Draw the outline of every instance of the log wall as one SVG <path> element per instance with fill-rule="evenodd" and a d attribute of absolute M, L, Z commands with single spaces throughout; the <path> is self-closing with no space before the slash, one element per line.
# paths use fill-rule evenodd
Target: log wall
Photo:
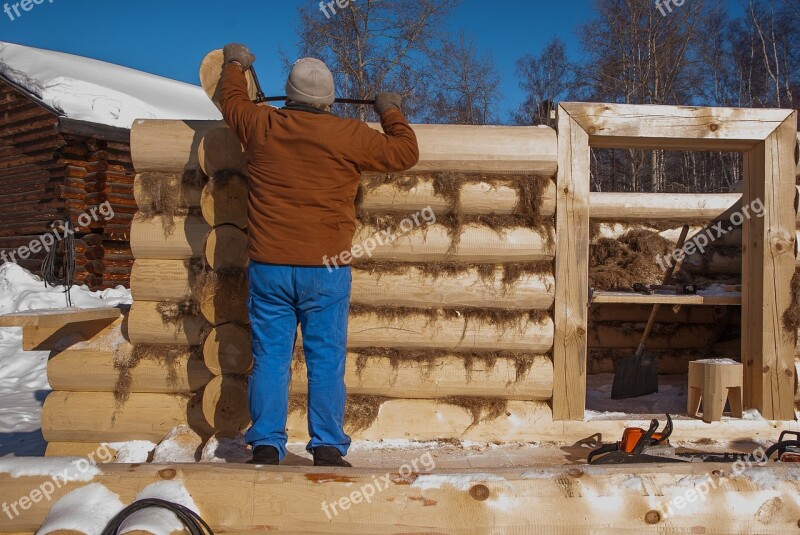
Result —
<path fill-rule="evenodd" d="M 353 248 L 362 247 L 396 217 L 429 209 L 437 218 L 353 259 L 353 294 L 349 327 L 346 383 L 355 412 L 381 414 L 380 420 L 347 424 L 361 438 L 461 437 L 480 422 L 484 438 L 488 430 L 507 441 L 523 435 L 492 421 L 509 402 L 530 420 L 553 422 L 554 365 L 553 361 L 555 280 L 552 266 L 559 237 L 554 233 L 555 191 L 550 160 L 555 157 L 553 132 L 537 128 L 535 157 L 510 154 L 528 149 L 524 141 L 503 147 L 508 163 L 493 157 L 494 146 L 523 132 L 485 130 L 486 142 L 461 153 L 423 152 L 420 165 L 413 171 L 365 182 Z M 229 136 L 218 122 L 140 121 L 133 126 L 134 161 L 140 174 L 129 191 L 138 213 L 131 214 L 132 290 L 135 302 L 121 329 L 136 351 L 144 347 L 151 358 L 134 362 L 128 382 L 129 398 L 115 409 L 90 412 L 90 407 L 109 404 L 118 388 L 120 370 L 112 364 L 118 355 L 97 349 L 65 352 L 52 360 L 49 371 L 57 391 L 43 409 L 46 439 L 61 443 L 139 438 L 158 441 L 175 423 L 188 423 L 202 434 L 243 429 L 248 423 L 245 387 L 252 360 L 246 302 L 246 196 L 240 180 L 230 181 L 230 173 L 242 173 L 240 154 L 229 144 L 204 141 Z M 720 307 L 663 307 L 648 347 L 663 354 L 665 373 L 681 373 L 710 340 L 720 319 Z M 589 373 L 610 372 L 615 359 L 635 349 L 650 307 L 603 305 L 589 309 Z M 704 220 L 736 203 L 736 195 L 675 197 L 638 211 L 624 210 L 639 197 L 597 193 L 594 222 L 646 225 L 647 217 Z M 292 386 L 294 430 L 300 428 L 306 383 L 301 335 L 298 331 Z M 421 429 L 430 419 L 409 417 L 409 407 L 424 407 L 453 421 L 438 430 Z M 711 348 L 725 356 L 739 356 L 735 329 Z M 165 208 L 152 184 L 171 188 L 172 205 Z M 70 370 L 78 363 L 93 363 L 93 374 L 75 378 Z M 725 247 L 736 247 L 742 238 L 735 233 L 726 238 Z M 165 382 L 167 361 L 156 357 L 171 354 L 171 379 Z M 599 234 L 618 240 L 630 227 L 617 234 Z M 535 197 L 523 197 L 527 188 L 539 191 Z M 196 181 L 199 168 L 212 174 Z M 709 276 L 715 271 L 701 266 L 699 274 Z M 674 242 L 676 231 L 661 231 Z M 434 135 L 423 127 L 421 137 Z M 449 134 L 464 137 L 464 129 Z"/>

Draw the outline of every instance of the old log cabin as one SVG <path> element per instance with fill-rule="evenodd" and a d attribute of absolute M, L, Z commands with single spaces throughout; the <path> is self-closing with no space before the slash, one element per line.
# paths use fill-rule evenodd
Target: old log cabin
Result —
<path fill-rule="evenodd" d="M 220 113 L 198 86 L 87 58 L 8 43 L 0 42 L 0 262 L 10 260 L 13 251 L 16 263 L 40 275 L 45 252 L 19 255 L 20 249 L 53 232 L 52 225 L 69 218 L 76 231 L 76 283 L 95 289 L 128 284 L 133 261 L 129 241 L 131 219 L 137 210 L 133 192 L 134 175 L 130 154 L 130 126 L 136 118 L 167 119 L 173 118 L 220 119 Z M 106 201 L 113 209 L 113 218 L 97 210 Z M 92 221 L 85 215 L 93 210 L 101 214 Z"/>
<path fill-rule="evenodd" d="M 48 105 L 23 87 L 0 75 L 0 250 L 5 251 L 4 260 L 15 250 L 15 262 L 35 273 L 40 273 L 45 251 L 20 255 L 17 248 L 26 246 L 52 230 L 52 225 L 69 217 L 76 230 L 76 283 L 85 284 L 94 289 L 128 284 L 132 258 L 129 241 L 130 221 L 136 209 L 132 191 L 134 175 L 130 157 L 130 130 L 95 123 L 71 119 L 58 110 Z M 101 216 L 87 226 L 80 226 L 79 217 L 107 201 L 113 209 L 113 217 L 107 219 Z"/>

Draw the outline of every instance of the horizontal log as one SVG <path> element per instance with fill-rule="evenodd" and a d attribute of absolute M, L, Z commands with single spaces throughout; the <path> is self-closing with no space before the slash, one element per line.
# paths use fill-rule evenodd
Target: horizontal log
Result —
<path fill-rule="evenodd" d="M 142 216 L 135 216 L 132 223 L 130 239 L 132 253 L 135 258 L 172 259 L 179 260 L 202 256 L 205 252 L 206 237 L 212 229 L 202 218 L 195 216 L 175 216 L 172 232 L 164 229 L 173 226 L 167 224 L 161 216 L 146 219 Z"/>
<path fill-rule="evenodd" d="M 724 194 L 623 193 L 592 192 L 590 196 L 590 216 L 597 219 L 612 220 L 652 220 L 656 219 L 679 220 L 713 219 L 724 212 L 741 199 L 741 195 L 736 193 Z"/>
<path fill-rule="evenodd" d="M 698 350 L 651 349 L 647 348 L 648 353 L 656 355 L 658 360 L 658 373 L 664 375 L 687 375 L 689 362 L 697 360 L 699 356 Z M 612 375 L 615 371 L 615 363 L 632 355 L 635 352 L 628 348 L 612 349 L 605 349 L 589 348 L 587 362 L 587 373 L 590 375 L 607 373 Z"/>
<path fill-rule="evenodd" d="M 646 323 L 652 310 L 652 305 L 626 305 L 594 304 L 589 308 L 589 322 L 611 322 L 634 323 Z M 718 314 L 714 307 L 698 306 L 662 307 L 661 306 L 656 316 L 656 323 L 705 324 L 715 324 L 719 318 Z"/>
<path fill-rule="evenodd" d="M 109 351 L 85 350 L 69 350 L 56 353 L 49 360 L 47 366 L 47 376 L 50 387 L 55 390 L 85 392 L 116 392 L 122 374 L 127 374 L 129 379 L 124 389 L 128 392 L 157 393 L 190 393 L 199 391 L 214 377 L 205 365 L 202 359 L 194 358 L 188 348 L 186 352 L 168 356 L 166 352 L 158 358 L 142 358 L 131 368 L 125 371 L 115 366 L 115 355 Z"/>
<path fill-rule="evenodd" d="M 545 127 L 519 127 L 444 125 L 413 125 L 420 149 L 420 161 L 411 171 L 457 171 L 481 173 L 494 173 L 535 174 L 543 176 L 554 176 L 557 166 L 557 143 L 555 130 Z M 203 138 L 216 128 L 224 127 L 223 121 L 136 120 L 131 129 L 131 146 L 133 162 L 138 172 L 149 171 L 182 171 L 200 168 L 199 148 Z M 218 163 L 218 168 L 245 171 L 231 166 L 236 164 Z M 380 125 L 370 124 L 372 128 L 380 130 Z"/>
<path fill-rule="evenodd" d="M 554 297 L 554 279 L 552 274 L 524 274 L 512 283 L 504 284 L 502 268 L 489 277 L 482 277 L 475 268 L 456 275 L 427 275 L 417 267 L 411 266 L 402 273 L 385 273 L 354 269 L 351 299 L 352 303 L 376 306 L 443 307 L 474 307 L 547 310 L 552 305 Z M 185 261 L 138 259 L 133 265 L 130 285 L 133 298 L 137 300 L 162 301 L 182 301 L 193 297 L 192 288 L 196 288 L 198 281 Z M 203 314 L 210 322 L 217 323 L 202 308 Z"/>
<path fill-rule="evenodd" d="M 553 340 L 553 322 L 548 316 L 540 323 L 531 322 L 526 319 L 510 318 L 507 325 L 479 319 L 460 317 L 453 318 L 441 317 L 437 319 L 416 312 L 392 320 L 378 318 L 374 313 L 354 313 L 350 316 L 348 330 L 348 348 L 371 347 L 393 347 L 415 349 L 444 349 L 454 351 L 497 351 L 504 350 L 546 354 L 551 348 Z M 208 328 L 208 324 L 199 316 L 187 316 L 165 320 L 165 316 L 177 312 L 174 306 L 148 301 L 134 301 L 127 322 L 128 337 L 133 344 L 165 344 L 200 345 L 203 330 Z"/>
<path fill-rule="evenodd" d="M 82 457 L 87 458 L 90 454 L 94 454 L 94 458 L 100 463 L 101 459 L 97 459 L 97 452 L 104 448 L 112 458 L 110 462 L 115 462 L 117 455 L 117 450 L 108 444 L 103 444 L 99 442 L 54 442 L 47 443 L 45 453 L 45 457 Z"/>
<path fill-rule="evenodd" d="M 430 399 L 463 396 L 526 400 L 548 400 L 552 398 L 553 378 L 553 362 L 548 356 L 528 356 L 532 361 L 520 376 L 518 370 L 519 362 L 513 358 L 498 357 L 490 362 L 477 360 L 469 364 L 459 354 L 418 360 L 411 358 L 398 363 L 391 357 L 370 357 L 361 363 L 357 353 L 348 353 L 345 380 L 348 394 L 383 396 L 393 398 L 407 398 Z M 291 388 L 293 393 L 306 393 L 308 388 L 305 363 L 301 362 L 293 368 Z"/>
<path fill-rule="evenodd" d="M 374 535 L 397 533 L 623 533 L 630 530 L 639 533 L 790 533 L 797 530 L 794 500 L 799 470 L 795 463 L 776 463 L 772 466 L 732 473 L 730 465 L 689 463 L 640 465 L 633 475 L 629 466 L 582 466 L 568 465 L 480 469 L 451 468 L 445 459 L 436 458 L 437 467 L 420 453 L 415 455 L 413 474 L 410 462 L 401 469 L 378 466 L 345 472 L 325 473 L 311 467 L 263 467 L 237 463 L 157 465 L 116 464 L 104 466 L 92 481 L 128 504 L 149 485 L 170 478 L 180 482 L 214 532 L 241 535 L 257 533 L 257 527 L 268 526 L 277 533 L 336 534 L 368 533 Z M 34 501 L 25 513 L 10 519 L 5 530 L 30 533 L 39 529 L 51 507 L 67 494 L 88 484 L 83 481 L 70 481 L 55 489 L 50 500 Z M 42 464 L 45 474 L 14 477 L 0 473 L 0 500 L 11 503 L 52 481 L 63 461 Z M 675 497 L 701 495 L 707 499 L 682 500 L 688 507 L 674 507 Z M 366 492 L 358 489 L 371 489 L 380 495 L 364 504 Z M 679 430 L 697 425 L 691 420 L 676 426 Z"/>
<path fill-rule="evenodd" d="M 164 260 L 138 259 L 133 264 L 130 274 L 130 284 L 132 295 L 135 300 L 180 302 L 193 300 L 199 304 L 201 313 L 210 324 L 221 324 L 235 321 L 245 324 L 248 320 L 246 304 L 247 298 L 247 282 L 236 276 L 221 276 L 212 281 L 211 275 L 205 271 L 200 271 L 192 268 L 187 260 Z"/>
<path fill-rule="evenodd" d="M 460 318 L 451 319 L 442 317 L 434 318 L 421 314 L 409 314 L 398 318 L 384 319 L 379 317 L 374 313 L 355 313 L 349 317 L 347 344 L 349 348 L 381 347 L 413 349 L 441 349 L 451 351 L 517 351 L 544 354 L 552 349 L 554 330 L 552 319 L 547 316 L 540 324 L 524 320 L 511 320 L 508 325 L 497 325 L 485 320 Z"/>
<path fill-rule="evenodd" d="M 201 335 L 208 325 L 201 315 L 182 315 L 176 304 L 164 303 L 149 301 L 133 301 L 127 320 L 127 329 L 129 341 L 134 344 L 198 345 L 202 342 Z"/>
<path fill-rule="evenodd" d="M 678 326 L 671 326 L 666 333 L 655 331 L 650 334 L 647 341 L 647 348 L 658 349 L 702 349 L 713 335 L 714 329 L 712 325 L 682 325 Z M 624 329 L 619 326 L 604 324 L 594 324 L 589 327 L 588 338 L 588 347 L 593 348 L 637 348 L 640 343 L 643 329 L 633 328 Z"/>
<path fill-rule="evenodd" d="M 198 405 L 191 403 L 189 396 L 151 393 L 132 393 L 124 404 L 118 405 L 112 392 L 69 392 L 53 391 L 46 397 L 41 413 L 43 437 L 46 441 L 75 442 L 119 442 L 133 440 L 148 440 L 158 443 L 176 426 L 189 422 L 194 427 L 209 433 Z"/>
<path fill-rule="evenodd" d="M 410 189 L 398 186 L 397 182 L 382 184 L 365 192 L 361 209 L 371 213 L 394 212 L 409 213 L 429 208 L 438 214 L 447 213 L 451 208 L 451 200 L 435 191 L 432 175 L 417 175 L 418 183 Z M 459 190 L 459 210 L 464 215 L 507 214 L 517 213 L 520 200 L 519 193 L 511 181 L 498 177 L 496 179 L 464 183 Z M 555 213 L 555 184 L 550 180 L 547 189 L 542 195 L 540 210 L 541 216 L 550 217 Z M 398 178 L 398 182 L 408 175 L 400 174 Z"/>
<path fill-rule="evenodd" d="M 489 277 L 482 277 L 475 268 L 456 275 L 441 275 L 436 277 L 426 274 L 417 267 L 410 267 L 407 271 L 400 273 L 386 273 L 353 269 L 351 303 L 378 306 L 433 307 L 464 307 L 497 308 L 520 310 L 548 310 L 554 302 L 555 281 L 552 274 L 522 274 L 514 283 L 504 284 L 502 268 Z"/>
<path fill-rule="evenodd" d="M 514 227 L 497 231 L 485 226 L 469 224 L 462 228 L 458 244 L 454 246 L 448 228 L 439 224 L 431 224 L 422 228 L 415 229 L 404 235 L 400 229 L 392 229 L 395 240 L 387 239 L 385 233 L 373 227 L 365 226 L 358 230 L 353 241 L 353 261 L 356 265 L 360 260 L 419 262 L 454 261 L 472 263 L 495 263 L 551 261 L 554 256 L 554 248 L 545 237 L 533 230 L 521 227 Z M 371 249 L 371 255 L 366 252 Z"/>
<path fill-rule="evenodd" d="M 159 301 L 183 301 L 191 299 L 193 295 L 192 289 L 196 283 L 196 277 L 187 260 L 161 260 L 140 258 L 135 260 L 131 272 L 130 288 L 134 300 Z"/>
<path fill-rule="evenodd" d="M 147 172 L 181 172 L 200 169 L 200 165 L 198 157 L 198 148 L 205 134 L 213 129 L 224 126 L 224 121 L 185 121 L 163 120 L 135 120 L 131 128 L 131 153 L 133 165 L 138 173 Z"/>

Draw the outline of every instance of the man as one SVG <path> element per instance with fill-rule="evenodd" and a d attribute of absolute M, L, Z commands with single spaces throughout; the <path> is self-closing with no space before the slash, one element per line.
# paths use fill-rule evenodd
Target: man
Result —
<path fill-rule="evenodd" d="M 351 466 L 344 458 L 351 442 L 343 429 L 345 402 L 344 372 L 351 279 L 350 267 L 340 261 L 330 268 L 324 264 L 350 250 L 355 230 L 355 200 L 361 171 L 398 172 L 412 168 L 420 158 L 415 135 L 400 110 L 401 97 L 393 93 L 379 93 L 374 108 L 381 118 L 384 135 L 360 121 L 336 117 L 329 110 L 334 101 L 333 75 L 323 62 L 310 58 L 300 59 L 293 67 L 286 84 L 287 102 L 283 109 L 253 105 L 248 96 L 245 73 L 256 59 L 244 45 L 232 44 L 225 47 L 220 103 L 225 121 L 234 130 L 246 149 L 250 179 L 249 206 L 249 313 L 251 322 L 254 363 L 248 385 L 249 406 L 253 424 L 245 438 L 253 448 L 253 464 L 277 464 L 285 456 L 287 407 L 291 362 L 298 323 L 301 329 L 308 376 L 308 424 L 310 439 L 306 449 L 313 454 L 315 466 Z"/>

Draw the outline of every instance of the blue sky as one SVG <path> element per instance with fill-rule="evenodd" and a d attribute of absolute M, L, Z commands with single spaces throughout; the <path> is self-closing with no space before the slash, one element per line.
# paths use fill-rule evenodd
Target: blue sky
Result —
<path fill-rule="evenodd" d="M 282 50 L 292 57 L 296 55 L 295 27 L 297 10 L 307 0 L 172 0 L 105 1 L 95 0 L 42 0 L 40 5 L 33 5 L 31 9 L 12 19 L 0 10 L 0 40 L 90 57 L 196 84 L 199 63 L 206 52 L 232 41 L 247 43 L 258 57 L 257 68 L 266 93 L 282 94 L 285 75 L 278 51 Z M 555 34 L 565 40 L 571 53 L 578 54 L 576 28 L 590 17 L 591 0 L 511 0 L 492 2 L 481 0 L 463 0 L 450 26 L 451 32 L 462 30 L 474 35 L 480 51 L 491 54 L 503 79 L 502 94 L 499 110 L 504 118 L 523 100 L 514 72 L 515 60 L 526 52 L 537 53 Z M 19 1 L 0 0 L 0 8 Z"/>

